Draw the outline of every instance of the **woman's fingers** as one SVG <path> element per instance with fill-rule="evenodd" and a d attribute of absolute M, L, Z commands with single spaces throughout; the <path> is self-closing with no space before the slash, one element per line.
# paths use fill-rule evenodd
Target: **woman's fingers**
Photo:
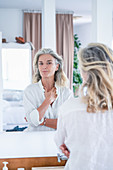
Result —
<path fill-rule="evenodd" d="M 57 96 L 56 87 L 53 87 L 52 89 L 52 93 L 56 99 Z"/>
<path fill-rule="evenodd" d="M 45 97 L 49 99 L 48 100 L 52 101 L 51 102 L 51 103 L 55 101 L 56 97 L 57 99 L 56 87 L 54 87 L 48 92 L 46 88 L 45 89 Z"/>
<path fill-rule="evenodd" d="M 68 149 L 65 144 L 62 144 L 60 147 L 60 148 L 65 155 L 66 156 L 69 158 L 70 153 Z"/>
<path fill-rule="evenodd" d="M 56 91 L 56 87 L 53 87 L 51 91 L 55 92 Z"/>
<path fill-rule="evenodd" d="M 47 88 L 45 86 L 44 88 L 45 92 L 47 92 Z"/>

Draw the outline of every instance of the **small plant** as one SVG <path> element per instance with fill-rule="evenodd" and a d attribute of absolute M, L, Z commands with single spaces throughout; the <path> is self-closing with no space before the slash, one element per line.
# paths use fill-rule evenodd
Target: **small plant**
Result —
<path fill-rule="evenodd" d="M 82 80 L 79 69 L 78 68 L 78 62 L 77 53 L 81 45 L 79 38 L 78 40 L 78 36 L 76 33 L 74 36 L 74 58 L 73 73 L 73 91 L 76 97 L 76 91 L 78 90 L 79 86 L 82 82 Z"/>

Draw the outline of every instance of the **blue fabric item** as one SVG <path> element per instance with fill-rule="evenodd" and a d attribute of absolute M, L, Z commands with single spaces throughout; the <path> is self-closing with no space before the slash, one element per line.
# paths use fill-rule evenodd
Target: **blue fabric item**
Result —
<path fill-rule="evenodd" d="M 5 130 L 7 131 L 5 132 L 17 131 L 22 131 L 27 128 L 27 126 L 25 127 L 19 128 L 21 127 L 17 126 L 12 129 Z"/>

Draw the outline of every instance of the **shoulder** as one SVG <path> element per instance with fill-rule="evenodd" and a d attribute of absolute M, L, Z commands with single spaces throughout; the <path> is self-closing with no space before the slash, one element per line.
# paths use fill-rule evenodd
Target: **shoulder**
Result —
<path fill-rule="evenodd" d="M 62 104 L 67 100 L 73 96 L 73 93 L 69 88 L 65 87 L 60 87 L 60 89 L 58 89 L 58 93 L 59 97 L 62 102 L 61 101 Z"/>
<path fill-rule="evenodd" d="M 35 90 L 39 89 L 40 86 L 38 81 L 37 83 L 31 84 L 26 87 L 24 91 L 24 94 L 34 91 L 37 91 Z"/>
<path fill-rule="evenodd" d="M 70 98 L 64 102 L 60 108 L 60 112 L 59 113 L 63 116 L 70 114 L 71 112 L 75 112 L 73 113 L 80 111 L 86 111 L 86 105 L 83 103 L 82 103 L 80 98 L 79 97 L 77 98 L 72 97 Z"/>
<path fill-rule="evenodd" d="M 73 93 L 71 89 L 67 87 L 58 87 L 58 88 L 62 95 L 65 94 L 65 96 L 69 95 L 73 95 Z"/>

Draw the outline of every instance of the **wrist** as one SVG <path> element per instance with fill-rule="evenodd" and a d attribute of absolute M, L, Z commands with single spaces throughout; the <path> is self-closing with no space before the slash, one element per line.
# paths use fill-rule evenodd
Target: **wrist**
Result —
<path fill-rule="evenodd" d="M 45 101 L 49 106 L 51 103 L 51 98 L 46 98 Z"/>
<path fill-rule="evenodd" d="M 44 118 L 44 123 L 43 121 L 45 127 L 46 125 L 46 118 Z"/>

